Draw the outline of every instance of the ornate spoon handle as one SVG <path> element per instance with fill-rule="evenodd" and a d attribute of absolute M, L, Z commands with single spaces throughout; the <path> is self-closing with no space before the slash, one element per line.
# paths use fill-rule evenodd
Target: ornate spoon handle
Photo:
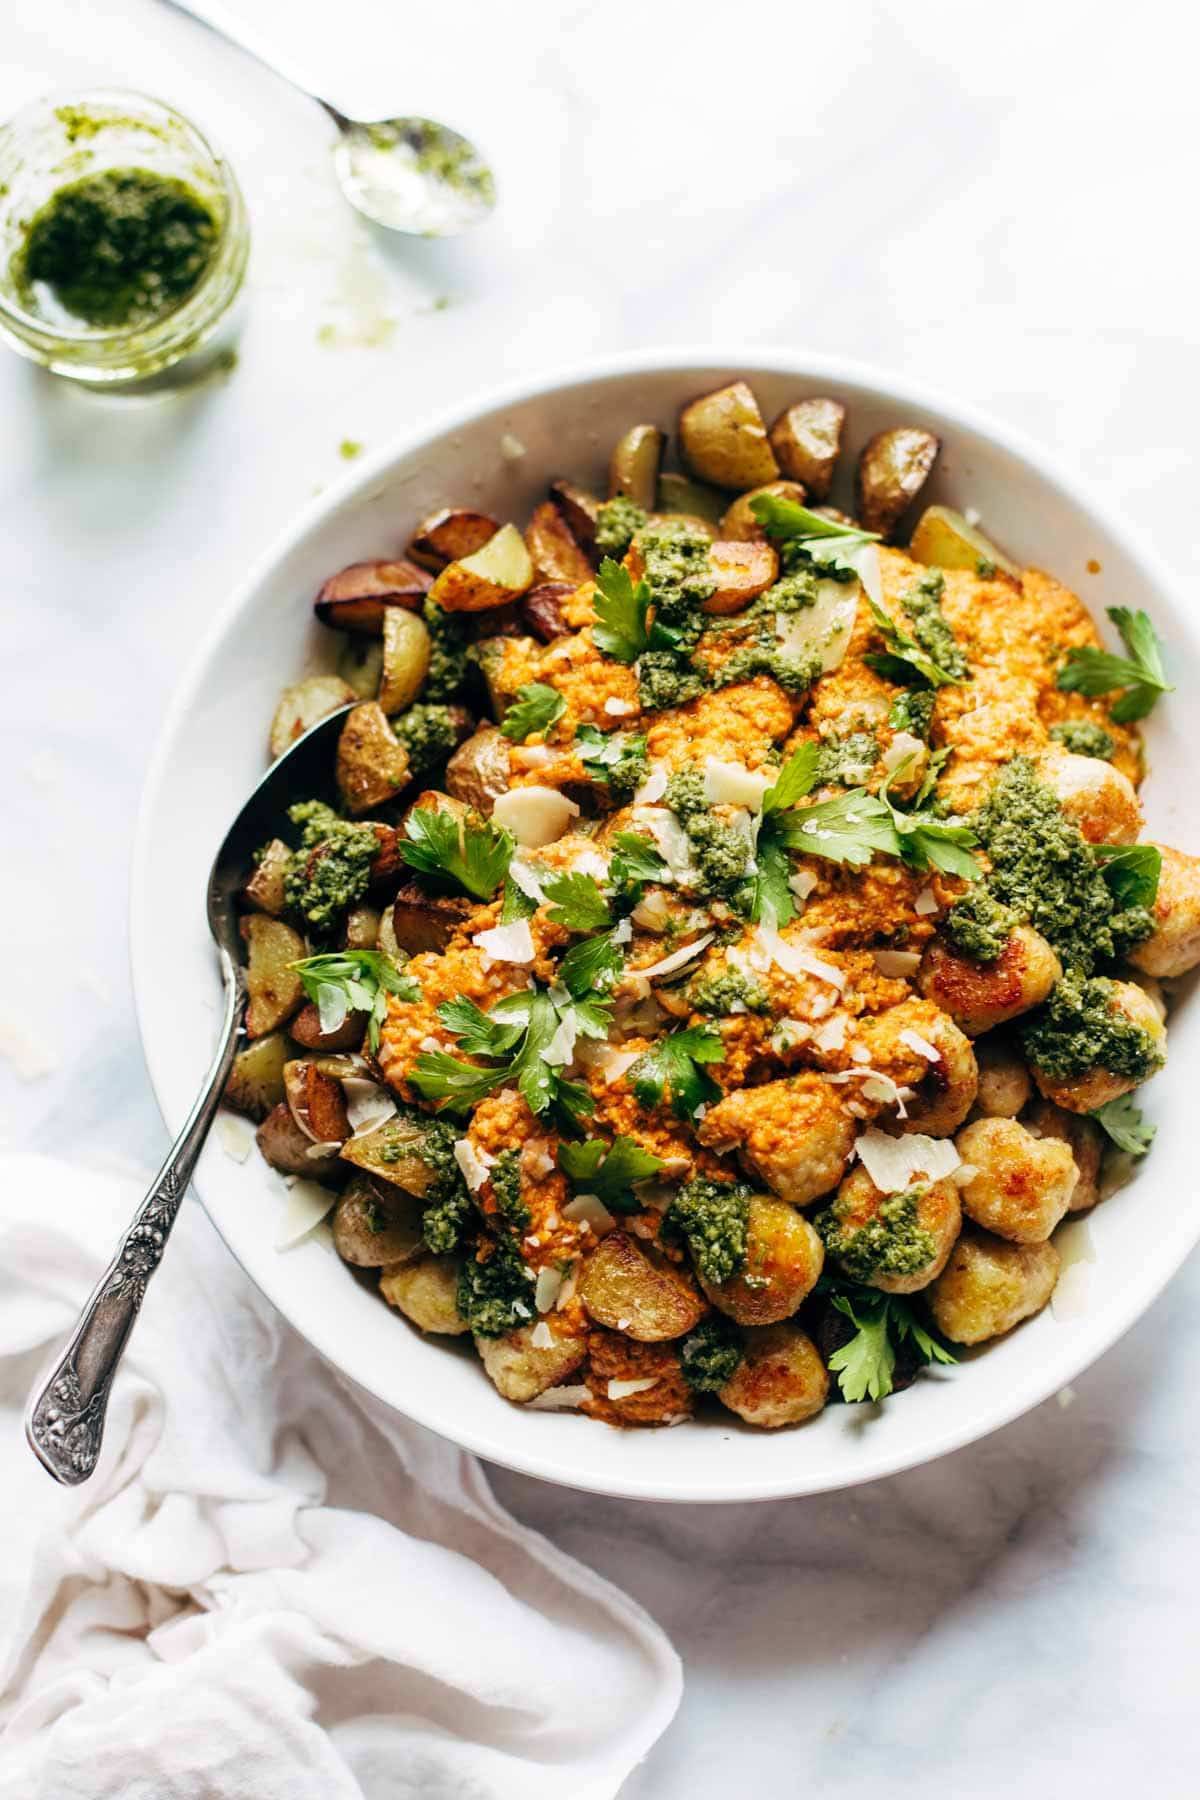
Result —
<path fill-rule="evenodd" d="M 212 1123 L 237 1048 L 244 990 L 243 972 L 223 949 L 219 952 L 225 991 L 225 1007 L 219 1044 L 199 1097 L 122 1240 L 114 1258 L 88 1300 L 75 1331 L 42 1386 L 34 1392 L 26 1412 L 26 1434 L 31 1447 L 51 1475 L 64 1484 L 76 1485 L 90 1478 L 99 1457 L 107 1405 L 114 1377 L 149 1281 L 160 1260 L 196 1162 Z"/>

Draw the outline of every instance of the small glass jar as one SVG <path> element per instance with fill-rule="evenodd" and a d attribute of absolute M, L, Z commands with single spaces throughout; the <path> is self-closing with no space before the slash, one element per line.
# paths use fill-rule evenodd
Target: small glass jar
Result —
<path fill-rule="evenodd" d="M 0 129 L 0 332 L 19 352 L 57 373 L 94 386 L 155 385 L 164 370 L 181 371 L 217 353 L 233 326 L 233 306 L 243 282 L 249 252 L 249 229 L 244 200 L 231 168 L 190 122 L 161 102 L 137 93 L 99 89 L 44 98 L 27 106 Z M 19 258 L 33 217 L 57 191 L 85 177 L 132 168 L 183 181 L 209 209 L 217 226 L 216 245 L 195 287 L 172 309 L 135 323 L 97 327 L 73 316 L 37 283 L 31 286 L 18 278 Z"/>

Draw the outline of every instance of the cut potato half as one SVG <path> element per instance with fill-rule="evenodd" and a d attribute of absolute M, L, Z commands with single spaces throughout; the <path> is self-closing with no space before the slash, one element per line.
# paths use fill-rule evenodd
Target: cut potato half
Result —
<path fill-rule="evenodd" d="M 690 471 L 701 480 L 737 492 L 776 480 L 780 472 L 756 398 L 746 382 L 738 381 L 695 400 L 681 410 L 678 427 L 680 450 Z"/>
<path fill-rule="evenodd" d="M 522 535 L 514 524 L 503 525 L 484 546 L 473 554 L 448 564 L 436 578 L 430 597 L 448 612 L 482 611 L 517 600 L 534 582 L 534 566 Z"/>

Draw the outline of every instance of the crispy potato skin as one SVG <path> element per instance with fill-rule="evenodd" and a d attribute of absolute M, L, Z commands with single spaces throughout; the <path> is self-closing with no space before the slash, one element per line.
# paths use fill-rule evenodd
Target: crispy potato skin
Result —
<path fill-rule="evenodd" d="M 1137 1081 L 1097 1066 L 1080 1076 L 1064 1079 L 1054 1078 L 1032 1065 L 1034 1080 L 1041 1095 L 1070 1112 L 1081 1113 L 1092 1112 L 1139 1085 Z M 1132 982 L 1117 982 L 1113 1006 L 1145 1030 L 1165 1056 L 1166 1030 L 1153 999 L 1141 988 Z"/>
<path fill-rule="evenodd" d="M 270 1033 L 251 1042 L 236 1055 L 223 1097 L 225 1105 L 253 1120 L 260 1121 L 284 1099 L 284 1066 L 290 1054 L 284 1034 L 280 1031 Z"/>
<path fill-rule="evenodd" d="M 656 1426 L 673 1423 L 692 1414 L 695 1397 L 683 1376 L 677 1347 L 670 1342 L 638 1343 L 617 1332 L 593 1329 L 588 1341 L 589 1354 L 586 1381 L 594 1397 L 582 1409 L 590 1416 L 618 1426 Z M 610 1380 L 652 1380 L 652 1387 L 611 1400 L 607 1394 Z"/>
<path fill-rule="evenodd" d="M 495 800 L 510 787 L 510 742 L 496 726 L 486 723 L 461 744 L 448 761 L 446 769 L 446 785 L 449 793 L 486 816 L 490 816 Z"/>
<path fill-rule="evenodd" d="M 775 1197 L 755 1196 L 750 1200 L 746 1262 L 742 1271 L 718 1285 L 699 1277 L 707 1297 L 718 1309 L 743 1325 L 768 1325 L 792 1316 L 815 1285 L 824 1264 L 824 1246 L 814 1227 L 794 1207 Z"/>
<path fill-rule="evenodd" d="M 329 1172 L 332 1157 L 314 1156 L 309 1153 L 316 1148 L 312 1141 L 296 1123 L 286 1101 L 280 1101 L 264 1118 L 256 1134 L 256 1142 L 261 1153 L 270 1166 L 282 1173 L 300 1175 L 310 1179 L 320 1179 L 322 1175 Z"/>
<path fill-rule="evenodd" d="M 957 1188 L 951 1180 L 944 1180 L 927 1186 L 918 1198 L 916 1223 L 933 1239 L 933 1253 L 925 1266 L 907 1275 L 876 1272 L 867 1278 L 867 1284 L 888 1293 L 907 1294 L 924 1288 L 942 1271 L 961 1230 L 962 1212 Z M 858 1164 L 846 1177 L 838 1189 L 838 1203 L 847 1209 L 842 1229 L 861 1229 L 869 1224 L 889 1197 L 876 1187 L 865 1168 Z"/>
<path fill-rule="evenodd" d="M 952 1342 L 973 1346 L 1004 1334 L 1024 1319 L 1038 1313 L 1051 1298 L 1062 1263 L 1058 1252 L 1049 1241 L 1016 1245 L 982 1231 L 970 1229 L 963 1232 L 944 1271 L 928 1291 L 928 1301 L 937 1328 Z"/>
<path fill-rule="evenodd" d="M 766 541 L 766 531 L 754 514 L 752 502 L 764 494 L 790 500 L 798 504 L 804 504 L 806 497 L 805 489 L 798 481 L 779 479 L 740 496 L 727 508 L 719 522 L 720 539 L 727 541 Z"/>
<path fill-rule="evenodd" d="M 286 877 L 292 863 L 292 851 L 281 839 L 272 839 L 265 847 L 253 872 L 242 890 L 241 901 L 246 908 L 277 917 L 284 911 L 286 903 L 285 888 Z"/>
<path fill-rule="evenodd" d="M 918 977 L 920 991 L 949 1015 L 967 1036 L 977 1036 L 1032 1009 L 1046 999 L 1062 972 L 1060 962 L 1048 942 L 1030 926 L 1020 925 L 1013 930 L 1000 956 L 992 963 L 982 963 L 956 952 L 942 939 L 934 938 L 924 954 Z"/>
<path fill-rule="evenodd" d="M 284 690 L 272 720 L 269 737 L 269 749 L 272 760 L 277 759 L 301 736 L 322 718 L 355 700 L 357 696 L 353 688 L 338 675 L 320 675 L 308 677 Z"/>
<path fill-rule="evenodd" d="M 978 1067 L 978 1088 L 975 1105 L 983 1116 L 1016 1118 L 1028 1103 L 1033 1093 L 1033 1083 L 1027 1067 L 1013 1046 L 1000 1038 L 989 1037 L 976 1044 L 975 1051 Z"/>
<path fill-rule="evenodd" d="M 415 613 L 394 609 L 385 616 L 383 628 L 383 664 L 378 702 L 385 714 L 394 715 L 406 709 L 419 695 L 429 670 L 432 652 L 432 639 L 425 621 Z"/>
<path fill-rule="evenodd" d="M 642 424 L 632 427 L 622 435 L 614 447 L 610 461 L 609 478 L 609 496 L 625 495 L 649 514 L 656 506 L 659 472 L 666 441 L 664 432 L 652 425 Z"/>
<path fill-rule="evenodd" d="M 379 1288 L 386 1301 L 400 1311 L 423 1332 L 435 1335 L 463 1335 L 470 1330 L 457 1308 L 457 1288 L 460 1266 L 458 1257 L 425 1255 L 413 1261 L 383 1268 Z"/>
<path fill-rule="evenodd" d="M 1187 973 L 1200 962 L 1200 858 L 1160 845 L 1162 864 L 1157 896 L 1153 910 L 1155 930 L 1151 937 L 1131 951 L 1129 961 L 1145 973 L 1160 979 L 1174 978 Z"/>
<path fill-rule="evenodd" d="M 716 582 L 715 590 L 703 604 L 703 610 L 710 614 L 726 615 L 742 611 L 749 603 L 773 584 L 778 577 L 779 565 L 777 553 L 767 542 L 718 541 L 713 543 L 709 555 L 709 568 Z"/>
<path fill-rule="evenodd" d="M 593 548 L 600 502 L 596 496 L 569 481 L 557 480 L 550 483 L 550 498 L 557 507 L 573 537 L 589 553 Z"/>
<path fill-rule="evenodd" d="M 1100 1198 L 1099 1181 L 1104 1141 L 1104 1131 L 1095 1121 L 1084 1115 L 1068 1112 L 1040 1098 L 1032 1105 L 1024 1122 L 1030 1132 L 1044 1139 L 1058 1139 L 1068 1145 L 1079 1173 L 1068 1204 L 1068 1212 L 1072 1214 L 1085 1212 L 1095 1206 Z"/>
<path fill-rule="evenodd" d="M 555 1334 L 554 1345 L 537 1349 L 530 1341 L 535 1325 L 527 1325 L 500 1338 L 475 1338 L 475 1345 L 488 1376 L 504 1398 L 517 1403 L 526 1403 L 564 1379 L 581 1366 L 587 1355 L 587 1334 L 565 1334 L 559 1337 L 552 1323 L 550 1328 Z"/>
<path fill-rule="evenodd" d="M 485 513 L 471 509 L 443 508 L 421 521 L 408 547 L 408 555 L 412 561 L 437 574 L 449 563 L 472 555 L 486 545 L 499 529 L 499 522 Z"/>
<path fill-rule="evenodd" d="M 428 1194 L 436 1178 L 435 1173 L 421 1155 L 420 1133 L 415 1128 L 412 1132 L 412 1152 L 399 1157 L 379 1155 L 386 1138 L 389 1148 L 395 1147 L 395 1134 L 399 1128 L 395 1120 L 377 1129 L 354 1136 L 342 1145 L 341 1159 L 357 1170 L 370 1175 L 387 1190 L 395 1187 L 420 1199 Z"/>
<path fill-rule="evenodd" d="M 910 554 L 921 563 L 943 569 L 960 569 L 975 572 L 981 562 L 989 562 L 1019 582 L 1021 574 L 1019 567 L 1004 555 L 993 542 L 969 523 L 962 514 L 948 507 L 934 505 L 925 509 L 913 532 L 910 542 Z"/>
<path fill-rule="evenodd" d="M 827 500 L 834 479 L 847 409 L 831 398 L 813 397 L 794 404 L 778 416 L 770 428 L 769 441 L 783 474 L 804 486 L 810 499 L 818 503 Z"/>
<path fill-rule="evenodd" d="M 992 1118 L 978 1120 L 960 1132 L 955 1143 L 964 1162 L 976 1171 L 961 1189 L 962 1209 L 975 1224 L 1012 1242 L 1026 1244 L 1046 1241 L 1066 1212 L 1080 1174 L 1068 1143 L 1057 1137 L 1035 1137 L 1014 1119 Z"/>
<path fill-rule="evenodd" d="M 821 1412 L 827 1401 L 830 1381 L 820 1354 L 808 1336 L 794 1324 L 782 1322 L 749 1331 L 744 1356 L 733 1376 L 718 1392 L 719 1401 L 747 1423 L 767 1430 L 799 1424 Z"/>
<path fill-rule="evenodd" d="M 591 1318 L 612 1330 L 620 1330 L 637 1341 L 654 1342 L 681 1337 L 696 1326 L 704 1311 L 704 1302 L 685 1273 L 656 1253 L 643 1248 L 624 1231 L 613 1231 L 606 1236 L 584 1265 L 578 1288 L 579 1298 Z"/>
<path fill-rule="evenodd" d="M 350 1135 L 346 1106 L 340 1083 L 320 1070 L 315 1062 L 307 1059 L 296 1059 L 285 1064 L 283 1075 L 287 1103 L 298 1126 L 315 1144 L 343 1144 Z"/>
<path fill-rule="evenodd" d="M 333 1213 L 332 1232 L 335 1247 L 342 1259 L 356 1267 L 380 1267 L 414 1261 L 425 1252 L 422 1236 L 422 1209 L 416 1198 L 374 1181 L 369 1175 L 356 1176 L 339 1201 Z"/>
<path fill-rule="evenodd" d="M 868 442 L 861 454 L 857 474 L 858 514 L 865 528 L 889 537 L 926 482 L 940 449 L 939 439 L 931 433 L 918 427 L 898 427 L 879 433 Z"/>
<path fill-rule="evenodd" d="M 339 738 L 336 763 L 337 784 L 349 812 L 358 816 L 391 800 L 409 782 L 408 754 L 395 737 L 382 707 L 376 702 L 363 702 L 353 708 L 348 715 Z"/>
<path fill-rule="evenodd" d="M 325 582 L 314 601 L 314 611 L 322 623 L 332 628 L 368 636 L 380 636 L 387 611 L 395 609 L 419 610 L 431 579 L 423 570 L 404 560 L 356 563 L 340 571 Z"/>
<path fill-rule="evenodd" d="M 681 410 L 678 423 L 679 449 L 689 469 L 698 479 L 737 492 L 763 485 L 778 478 L 780 471 L 768 439 L 756 398 L 746 382 L 738 381 L 695 400 Z"/>
<path fill-rule="evenodd" d="M 534 566 L 522 536 L 512 524 L 505 524 L 478 550 L 469 556 L 450 562 L 438 575 L 430 592 L 432 600 L 449 612 L 472 612 L 485 611 L 517 600 L 534 582 Z"/>
<path fill-rule="evenodd" d="M 286 923 L 261 914 L 250 914 L 239 922 L 240 936 L 247 947 L 249 960 L 246 978 L 249 999 L 245 1022 L 248 1037 L 258 1038 L 276 1030 L 298 1009 L 303 999 L 300 977 L 289 965 L 304 958 L 306 951 L 304 939 Z"/>
<path fill-rule="evenodd" d="M 545 501 L 536 508 L 526 528 L 525 543 L 534 566 L 535 578 L 540 581 L 569 583 L 574 588 L 592 577 L 591 562 L 574 537 L 559 510 L 552 501 Z"/>
<path fill-rule="evenodd" d="M 792 1205 L 804 1205 L 832 1189 L 842 1177 L 855 1138 L 855 1120 L 836 1096 L 834 1089 L 814 1075 L 804 1075 L 730 1093 L 708 1110 L 697 1133 L 702 1144 L 714 1149 L 734 1148 L 747 1171 Z"/>
<path fill-rule="evenodd" d="M 563 604 L 576 592 L 577 584 L 563 581 L 546 581 L 538 583 L 519 602 L 521 621 L 540 643 L 548 644 L 567 633 L 570 628 Z"/>

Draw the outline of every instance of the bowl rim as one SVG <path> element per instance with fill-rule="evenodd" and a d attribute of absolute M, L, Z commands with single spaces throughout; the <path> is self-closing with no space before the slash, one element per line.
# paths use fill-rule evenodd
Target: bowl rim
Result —
<path fill-rule="evenodd" d="M 419 418 L 300 509 L 257 556 L 194 646 L 161 721 L 142 789 L 131 854 L 128 940 L 135 1014 L 149 1080 L 168 1131 L 176 1131 L 185 1113 L 165 1096 L 165 1077 L 149 1050 L 147 1020 L 151 974 L 143 919 L 152 824 L 171 762 L 176 737 L 202 689 L 211 657 L 258 587 L 308 533 L 370 490 L 398 460 L 480 417 L 582 384 L 633 375 L 725 368 L 737 375 L 796 373 L 799 380 L 870 388 L 918 411 L 928 410 L 985 438 L 1097 522 L 1153 587 L 1171 597 L 1183 584 L 1175 571 L 1100 491 L 1011 426 L 923 381 L 893 374 L 870 363 L 782 345 L 657 345 L 607 354 L 498 383 L 465 401 Z M 494 1433 L 469 1427 L 448 1431 L 443 1416 L 425 1407 L 420 1393 L 402 1409 L 380 1388 L 347 1372 L 319 1323 L 300 1322 L 236 1255 L 197 1186 L 197 1196 L 226 1247 L 264 1298 L 344 1380 L 448 1441 L 507 1469 L 559 1485 L 615 1497 L 682 1504 L 743 1503 L 836 1492 L 923 1466 L 998 1431 L 1060 1391 L 1119 1341 L 1160 1294 L 1200 1238 L 1200 1216 L 1172 1259 L 1142 1265 L 1104 1312 L 1102 1325 L 1049 1365 L 1037 1366 L 978 1422 L 969 1419 L 924 1437 L 917 1446 L 882 1452 L 854 1471 L 805 1480 L 803 1468 L 782 1468 L 778 1479 L 744 1484 L 721 1473 L 737 1459 L 715 1458 L 716 1477 L 702 1490 L 615 1470 L 611 1481 L 578 1476 L 556 1458 L 539 1458 L 505 1442 L 502 1410 Z M 1189 638 L 1200 655 L 1200 635 L 1182 606 L 1172 603 L 1171 635 Z"/>

